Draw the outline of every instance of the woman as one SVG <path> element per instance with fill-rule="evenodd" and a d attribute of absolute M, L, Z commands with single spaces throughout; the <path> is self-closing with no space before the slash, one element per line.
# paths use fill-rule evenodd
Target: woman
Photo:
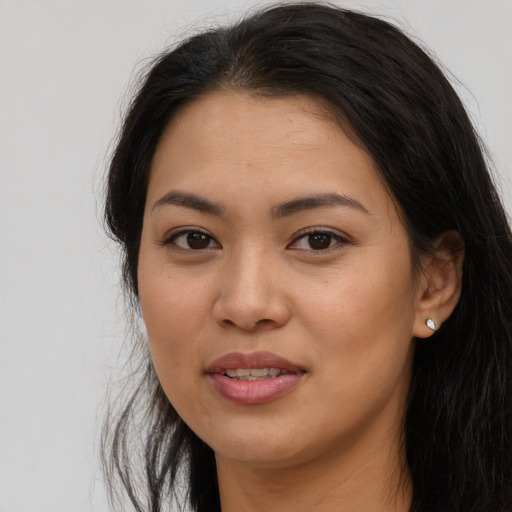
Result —
<path fill-rule="evenodd" d="M 395 27 L 373 17 L 318 4 L 298 4 L 267 9 L 231 27 L 198 34 L 162 56 L 154 63 L 129 110 L 110 166 L 106 217 L 111 233 L 124 250 L 124 281 L 144 318 L 149 342 L 141 341 L 143 368 L 140 383 L 104 437 L 104 461 L 110 483 L 117 474 L 137 511 L 167 508 L 184 480 L 190 505 L 196 511 L 268 510 L 511 511 L 510 381 L 512 252 L 510 227 L 485 165 L 479 141 L 458 97 L 433 61 Z"/>

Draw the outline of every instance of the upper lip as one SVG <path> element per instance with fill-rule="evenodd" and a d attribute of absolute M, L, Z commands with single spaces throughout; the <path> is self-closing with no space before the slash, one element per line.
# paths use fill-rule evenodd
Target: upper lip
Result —
<path fill-rule="evenodd" d="M 300 372 L 306 370 L 289 361 L 284 358 L 270 352 L 265 352 L 261 351 L 249 353 L 234 352 L 223 355 L 209 364 L 206 368 L 206 373 L 221 373 L 226 370 L 233 369 L 277 368 L 291 372 Z"/>

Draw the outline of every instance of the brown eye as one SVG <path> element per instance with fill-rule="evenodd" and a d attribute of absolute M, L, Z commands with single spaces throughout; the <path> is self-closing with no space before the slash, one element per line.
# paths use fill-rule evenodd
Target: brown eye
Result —
<path fill-rule="evenodd" d="M 299 250 L 318 252 L 331 250 L 336 248 L 340 249 L 348 244 L 347 238 L 340 234 L 331 231 L 327 229 L 320 229 L 307 232 L 296 238 L 287 248 Z"/>
<path fill-rule="evenodd" d="M 196 251 L 219 247 L 219 245 L 212 236 L 204 232 L 200 231 L 187 230 L 174 234 L 168 241 L 164 242 L 164 245 L 173 245 L 185 250 Z"/>
<path fill-rule="evenodd" d="M 311 249 L 316 250 L 323 250 L 327 249 L 331 246 L 332 240 L 332 235 L 325 233 L 314 233 L 309 235 L 308 236 L 308 243 Z"/>
<path fill-rule="evenodd" d="M 211 237 L 203 233 L 199 232 L 191 232 L 186 236 L 187 243 L 190 249 L 198 250 L 207 248 L 211 241 Z"/>

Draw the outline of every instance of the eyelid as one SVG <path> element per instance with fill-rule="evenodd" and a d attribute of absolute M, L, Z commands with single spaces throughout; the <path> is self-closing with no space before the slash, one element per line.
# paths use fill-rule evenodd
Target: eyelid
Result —
<path fill-rule="evenodd" d="M 157 242 L 160 245 L 165 246 L 169 246 L 174 245 L 173 249 L 178 250 L 194 252 L 200 252 L 208 250 L 214 248 L 219 248 L 221 247 L 220 243 L 216 240 L 214 236 L 210 234 L 207 230 L 194 226 L 182 226 L 173 229 L 169 232 L 167 232 L 161 241 Z M 192 233 L 199 233 L 204 235 L 210 238 L 212 242 L 214 242 L 216 246 L 209 246 L 203 249 L 184 248 L 178 245 L 173 243 L 176 239 L 182 236 L 186 235 Z"/>
<path fill-rule="evenodd" d="M 332 228 L 317 226 L 303 229 L 294 234 L 292 238 L 292 242 L 286 248 L 294 249 L 293 245 L 306 236 L 313 234 L 327 234 L 338 240 L 338 243 L 328 248 L 321 250 L 309 249 L 313 253 L 321 254 L 335 249 L 339 245 L 345 245 L 350 243 L 354 243 L 351 238 L 346 234 Z"/>

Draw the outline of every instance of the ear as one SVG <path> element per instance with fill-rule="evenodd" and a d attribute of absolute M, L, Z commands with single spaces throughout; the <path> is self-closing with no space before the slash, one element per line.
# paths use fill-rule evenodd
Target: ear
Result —
<path fill-rule="evenodd" d="M 420 338 L 430 337 L 451 314 L 455 308 L 460 298 L 462 282 L 462 267 L 464 255 L 464 243 L 459 233 L 452 230 L 444 233 L 437 237 L 433 244 L 433 252 L 422 257 L 422 271 L 418 278 L 416 297 L 416 309 L 413 330 L 413 336 Z M 435 323 L 436 329 L 429 327 L 426 322 L 429 318 Z"/>

